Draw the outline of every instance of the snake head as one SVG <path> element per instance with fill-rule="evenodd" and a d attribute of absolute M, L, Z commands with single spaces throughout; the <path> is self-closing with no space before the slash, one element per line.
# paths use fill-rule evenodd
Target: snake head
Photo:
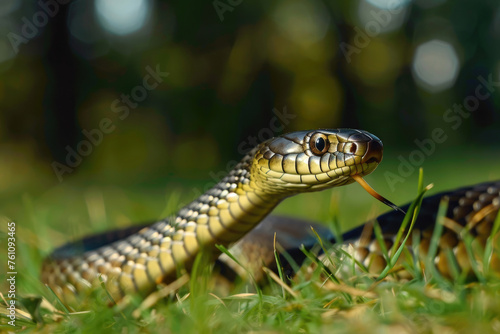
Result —
<path fill-rule="evenodd" d="M 261 144 L 255 153 L 251 172 L 253 180 L 267 193 L 290 195 L 300 192 L 309 191 L 316 191 L 335 186 L 345 185 L 354 182 L 353 175 L 364 176 L 372 172 L 382 160 L 383 150 L 383 144 L 379 138 L 365 131 L 350 129 L 324 129 L 320 130 L 292 132 L 269 140 Z"/>

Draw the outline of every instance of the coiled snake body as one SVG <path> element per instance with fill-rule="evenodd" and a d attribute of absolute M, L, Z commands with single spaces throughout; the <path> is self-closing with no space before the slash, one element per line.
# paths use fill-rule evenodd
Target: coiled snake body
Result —
<path fill-rule="evenodd" d="M 408 249 L 423 262 L 428 254 L 437 219 L 438 209 L 442 200 L 447 200 L 447 209 L 445 213 L 443 230 L 437 242 L 432 262 L 439 274 L 454 280 L 459 275 L 463 275 L 467 278 L 474 279 L 476 274 L 472 269 L 471 261 L 475 261 L 482 270 L 482 274 L 486 274 L 484 259 L 486 244 L 489 238 L 493 238 L 493 250 L 487 258 L 489 273 L 500 277 L 500 245 L 497 234 L 493 235 L 494 225 L 500 206 L 500 181 L 490 181 L 439 193 L 424 198 L 414 226 L 412 236 L 407 242 Z M 311 226 L 320 235 L 323 241 L 338 242 L 330 230 L 322 225 L 295 218 L 270 216 L 232 247 L 231 252 L 238 262 L 246 264 L 245 269 L 250 271 L 257 280 L 262 278 L 264 273 L 261 268 L 263 265 L 273 270 L 277 270 L 274 255 L 274 244 L 278 244 L 293 257 L 295 263 L 300 265 L 305 256 L 299 248 L 302 244 L 308 249 L 319 242 L 311 232 Z M 386 250 L 390 250 L 393 245 L 395 237 L 400 229 L 403 217 L 399 211 L 389 211 L 342 235 L 342 248 L 351 253 L 357 261 L 371 273 L 379 275 L 388 263 L 379 242 L 374 235 L 374 224 L 378 223 L 381 229 Z M 247 272 L 224 254 L 220 259 L 225 278 L 233 280 L 235 276 L 247 277 Z M 393 270 L 393 277 L 407 279 L 412 275 L 400 265 Z M 281 262 L 285 269 L 292 270 L 287 258 L 283 257 Z M 408 204 L 401 207 L 405 212 L 410 208 Z M 467 249 L 467 243 L 470 243 L 471 255 Z"/>

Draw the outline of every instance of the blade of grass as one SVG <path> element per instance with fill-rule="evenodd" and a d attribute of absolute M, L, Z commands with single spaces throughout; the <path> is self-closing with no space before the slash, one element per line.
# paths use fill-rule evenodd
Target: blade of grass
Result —
<path fill-rule="evenodd" d="M 277 269 L 279 274 L 279 277 L 282 283 L 284 282 L 284 276 L 282 267 L 278 252 L 276 248 L 276 231 L 274 234 L 273 245 L 273 249 L 275 260 L 277 265 Z M 285 290 L 282 284 L 281 286 L 282 290 L 283 298 L 285 298 Z M 266 271 L 267 274 L 269 275 L 270 274 Z"/>
<path fill-rule="evenodd" d="M 398 246 L 403 234 L 406 229 L 407 225 L 410 220 L 408 220 L 404 219 L 394 241 L 390 254 L 394 254 L 395 251 Z M 419 174 L 417 190 L 417 198 L 423 191 L 424 193 L 423 180 L 423 168 L 419 168 Z M 409 211 L 407 212 L 411 212 L 409 207 Z M 405 215 L 405 219 L 406 217 L 408 213 Z M 420 210 L 420 208 L 417 209 Z"/>
<path fill-rule="evenodd" d="M 375 220 L 373 226 L 373 231 L 375 235 L 377 241 L 382 252 L 382 254 L 387 264 L 390 262 L 390 259 L 383 235 L 382 231 L 378 222 L 378 221 Z"/>
<path fill-rule="evenodd" d="M 292 272 L 297 273 L 300 269 L 300 267 L 292 256 L 286 251 L 281 248 L 279 244 L 276 245 L 276 246 L 279 253 L 287 262 L 291 267 L 292 268 Z"/>
<path fill-rule="evenodd" d="M 497 211 L 497 215 L 494 221 L 491 233 L 486 242 L 484 255 L 483 258 L 484 274 L 487 278 L 488 277 L 490 273 L 490 263 L 493 255 L 494 249 L 494 241 L 497 234 L 500 228 L 500 215 Z"/>
<path fill-rule="evenodd" d="M 337 284 L 341 284 L 340 280 L 330 271 L 328 267 L 313 254 L 306 249 L 304 245 L 301 245 L 300 249 L 306 256 L 308 258 L 314 263 L 325 273 L 327 277 Z M 350 303 L 352 303 L 352 298 L 351 296 L 347 294 L 343 294 L 344 298 Z M 333 262 L 332 265 L 334 265 Z"/>
<path fill-rule="evenodd" d="M 319 235 L 312 226 L 311 229 L 315 236 L 324 254 L 328 260 L 332 265 L 333 268 L 335 265 L 330 255 L 330 253 L 326 248 L 321 237 Z M 339 282 L 334 273 L 332 272 L 331 274 L 331 278 L 335 280 L 335 282 Z"/>
<path fill-rule="evenodd" d="M 417 190 L 417 194 L 421 193 L 424 189 L 423 182 L 423 169 L 421 166 L 419 169 L 419 174 Z"/>
<path fill-rule="evenodd" d="M 216 248 L 218 249 L 229 257 L 237 264 L 246 271 L 250 278 L 253 283 L 255 289 L 260 297 L 262 297 L 262 292 L 256 281 L 254 276 L 252 272 L 247 268 L 229 252 L 225 246 L 219 244 L 215 244 Z"/>
<path fill-rule="evenodd" d="M 337 196 L 335 192 L 332 192 L 330 204 L 330 210 L 327 222 L 327 224 L 332 232 L 334 238 L 336 243 L 340 243 L 339 244 L 343 242 L 343 238 L 341 226 L 340 222 L 338 219 L 338 213 Z"/>
<path fill-rule="evenodd" d="M 448 206 L 448 198 L 442 198 L 439 205 L 434 228 L 433 233 L 431 237 L 429 249 L 426 258 L 426 268 L 432 273 L 432 277 L 441 282 L 445 281 L 444 279 L 438 271 L 434 263 L 441 235 L 444 228 L 444 219 L 445 219 Z"/>
<path fill-rule="evenodd" d="M 399 258 L 400 255 L 405 247 L 407 241 L 411 233 L 415 223 L 422 204 L 423 197 L 426 191 L 427 191 L 433 187 L 433 184 L 430 184 L 421 191 L 415 201 L 412 202 L 408 211 L 404 219 L 401 227 L 399 231 L 401 231 L 402 227 L 407 225 L 411 218 L 411 223 L 407 233 L 401 244 L 394 255 L 391 258 L 386 267 L 380 275 L 377 281 L 385 278 L 389 272 L 394 266 Z"/>
<path fill-rule="evenodd" d="M 424 274 L 421 263 L 420 258 L 421 258 L 420 253 L 420 246 L 421 234 L 419 233 L 413 233 L 412 236 L 412 242 L 413 260 L 413 264 L 415 268 L 415 275 L 413 276 L 416 280 L 420 280 L 424 279 Z"/>
<path fill-rule="evenodd" d="M 353 264 L 353 266 L 357 265 L 360 269 L 362 271 L 366 274 L 370 273 L 369 272 L 368 269 L 351 254 L 347 251 L 341 248 L 339 248 L 340 253 L 341 252 L 350 259 Z M 353 275 L 355 275 L 355 266 L 353 270 Z"/>
<path fill-rule="evenodd" d="M 451 277 L 452 277 L 453 281 L 458 282 L 460 277 L 460 268 L 456 258 L 451 248 L 450 248 L 445 249 L 445 250 Z"/>
<path fill-rule="evenodd" d="M 470 264 L 471 268 L 479 282 L 486 284 L 486 278 L 484 274 L 480 268 L 480 264 L 477 260 L 475 254 L 484 254 L 484 250 L 478 249 L 474 250 L 472 245 L 474 238 L 469 232 L 464 230 L 466 234 L 464 238 L 464 243 L 467 254 Z M 481 248 L 479 244 L 475 244 L 477 248 Z"/>
<path fill-rule="evenodd" d="M 66 315 L 67 315 L 71 312 L 68 309 L 49 285 L 45 284 L 45 285 L 47 288 L 56 299 L 56 300 Z"/>

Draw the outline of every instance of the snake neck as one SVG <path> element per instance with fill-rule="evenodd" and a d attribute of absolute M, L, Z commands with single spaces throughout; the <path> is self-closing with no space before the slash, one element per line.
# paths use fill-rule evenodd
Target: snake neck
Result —
<path fill-rule="evenodd" d="M 176 216 L 174 226 L 177 231 L 183 231 L 184 238 L 195 237 L 200 246 L 212 245 L 216 243 L 226 245 L 238 240 L 267 216 L 280 201 L 285 197 L 263 191 L 258 185 L 258 181 L 252 171 L 253 162 L 256 148 L 245 156 L 226 177 L 198 198 L 180 210 Z"/>
<path fill-rule="evenodd" d="M 174 221 L 170 218 L 151 225 L 127 237 L 94 249 L 87 250 L 83 255 L 46 261 L 43 280 L 56 289 L 60 289 L 59 285 L 70 286 L 72 291 L 83 290 L 97 281 L 97 272 L 101 273 L 107 282 L 107 290 L 116 298 L 122 298 L 127 290 L 140 291 L 150 291 L 158 282 L 169 282 L 177 276 L 178 269 L 183 268 L 189 269 L 195 258 L 202 250 L 213 251 L 213 244 L 227 245 L 238 240 L 262 220 L 284 197 L 264 192 L 256 182 L 251 170 L 255 153 L 254 149 L 224 178 L 212 188 L 178 212 Z M 58 291 L 59 296 L 65 295 L 62 291 Z M 60 251 L 67 251 L 66 247 Z"/>

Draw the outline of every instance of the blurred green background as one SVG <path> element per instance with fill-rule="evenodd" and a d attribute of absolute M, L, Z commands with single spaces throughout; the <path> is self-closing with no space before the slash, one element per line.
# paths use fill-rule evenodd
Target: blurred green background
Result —
<path fill-rule="evenodd" d="M 270 135 L 302 129 L 348 127 L 364 129 L 379 136 L 385 144 L 385 158 L 375 173 L 365 178 L 381 193 L 399 205 L 414 198 L 419 167 L 424 167 L 426 183 L 435 182 L 434 191 L 500 178 L 500 116 L 500 4 L 493 0 L 470 1 L 394 0 L 328 1 L 311 0 L 265 1 L 225 0 L 208 1 L 116 0 L 75 1 L 51 0 L 32 1 L 2 0 L 0 11 L 0 85 L 0 215 L 17 222 L 19 238 L 44 254 L 59 244 L 90 232 L 163 217 L 194 198 L 221 177 L 246 152 L 254 138 L 267 139 Z M 324 221 L 331 217 L 332 202 L 345 229 L 388 209 L 355 185 L 340 189 L 298 196 L 283 203 L 275 212 Z M 69 151 L 83 152 L 81 159 L 68 157 Z M 90 144 L 86 134 L 91 133 L 96 144 Z M 433 139 L 437 130 L 439 142 Z"/>

